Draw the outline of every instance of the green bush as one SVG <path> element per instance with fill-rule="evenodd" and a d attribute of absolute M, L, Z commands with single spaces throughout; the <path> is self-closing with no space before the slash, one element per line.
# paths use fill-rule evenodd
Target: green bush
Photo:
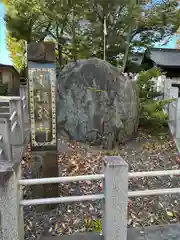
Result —
<path fill-rule="evenodd" d="M 162 75 L 162 73 L 159 68 L 154 67 L 146 71 L 141 71 L 138 77 L 137 82 L 137 88 L 139 93 L 140 103 L 140 121 L 139 126 L 148 129 L 146 128 L 157 131 L 157 129 L 160 130 L 165 127 L 167 127 L 167 123 L 168 115 L 165 113 L 163 111 L 164 106 L 173 100 L 160 100 L 154 99 L 157 97 L 162 95 L 162 93 L 156 91 L 154 84 L 154 82 L 150 80 L 154 77 L 157 78 L 157 77 Z"/>

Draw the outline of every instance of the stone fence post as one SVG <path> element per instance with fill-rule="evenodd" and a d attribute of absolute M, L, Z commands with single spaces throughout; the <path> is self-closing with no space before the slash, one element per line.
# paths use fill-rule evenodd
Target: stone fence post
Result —
<path fill-rule="evenodd" d="M 104 209 L 103 230 L 104 240 L 127 240 L 127 217 L 128 195 L 128 164 L 119 156 L 107 156 L 103 158 L 104 166 L 104 175 L 105 173 L 104 188 L 105 200 Z"/>
<path fill-rule="evenodd" d="M 11 130 L 9 117 L 8 116 L 5 118 L 0 118 L 0 137 L 1 135 L 0 143 L 0 147 L 3 151 L 2 153 L 6 160 L 7 158 L 7 161 L 12 161 L 13 158 L 12 153 L 11 135 Z"/>
<path fill-rule="evenodd" d="M 21 85 L 20 88 L 20 95 L 21 99 L 25 96 L 26 101 L 27 100 L 28 92 L 27 85 Z"/>
<path fill-rule="evenodd" d="M 175 131 L 175 135 L 176 139 L 180 139 L 180 98 L 177 98 L 176 103 L 176 112 L 175 127 L 176 125 Z"/>
<path fill-rule="evenodd" d="M 17 114 L 17 121 L 19 129 L 21 134 L 19 135 L 21 135 L 19 139 L 18 140 L 16 135 L 14 134 L 15 138 L 16 136 L 16 139 L 15 140 L 13 139 L 12 141 L 13 143 L 22 144 L 24 143 L 25 136 L 24 125 L 24 114 L 23 110 L 22 101 L 20 97 L 15 97 L 11 99 L 10 100 L 10 114 L 12 115 L 15 110 Z"/>
<path fill-rule="evenodd" d="M 171 79 L 164 77 L 164 98 L 165 100 L 169 99 L 171 84 Z"/>
<path fill-rule="evenodd" d="M 170 91 L 170 94 L 169 98 L 178 98 L 178 94 L 179 90 L 177 87 L 171 87 L 169 91 Z"/>
<path fill-rule="evenodd" d="M 27 112 L 28 110 L 28 89 L 27 85 L 21 85 L 20 88 L 20 96 L 23 101 L 23 103 L 24 103 L 26 107 L 25 108 Z"/>
<path fill-rule="evenodd" d="M 18 184 L 18 181 L 21 175 L 21 164 L 19 164 L 13 167 L 10 166 L 5 170 L 2 169 L 1 162 L 0 165 L 0 239 L 3 240 L 24 240 L 24 231 L 23 208 L 21 207 L 19 203 L 20 201 L 22 196 L 22 192 Z"/>
<path fill-rule="evenodd" d="M 29 115 L 28 100 L 28 89 L 27 85 L 21 85 L 20 88 L 20 95 L 22 102 L 24 117 L 24 123 L 29 123 Z"/>

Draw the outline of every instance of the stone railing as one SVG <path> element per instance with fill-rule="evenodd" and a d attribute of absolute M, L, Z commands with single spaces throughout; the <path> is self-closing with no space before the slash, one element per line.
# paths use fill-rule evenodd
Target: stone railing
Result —
<path fill-rule="evenodd" d="M 174 87 L 172 86 L 173 82 L 172 79 L 166 78 L 164 76 L 164 78 L 161 84 L 161 89 L 163 85 L 164 98 L 165 100 L 169 100 L 172 99 L 172 102 L 171 102 L 166 105 L 165 112 L 169 113 L 168 114 L 168 122 L 169 128 L 177 147 L 177 148 L 180 153 L 180 98 L 178 97 L 179 93 L 179 91 L 178 87 Z"/>
<path fill-rule="evenodd" d="M 0 239 L 5 240 L 24 240 L 24 233 L 23 210 L 24 206 L 51 204 L 58 204 L 70 202 L 103 200 L 103 226 L 102 237 L 106 240 L 127 240 L 127 215 L 128 197 L 155 195 L 180 193 L 180 188 L 159 189 L 135 191 L 128 191 L 128 180 L 132 178 L 172 175 L 180 175 L 180 170 L 153 171 L 147 172 L 128 172 L 128 164 L 119 156 L 107 156 L 103 158 L 103 171 L 101 174 L 50 178 L 26 179 L 21 179 L 21 166 L 20 157 L 22 154 L 25 143 L 23 139 L 26 138 L 25 123 L 23 120 L 25 117 L 26 102 L 25 93 L 23 96 L 15 98 L 0 98 L 0 124 L 1 146 L 2 152 L 0 162 Z M 97 194 L 77 196 L 70 196 L 36 199 L 23 199 L 22 189 L 21 186 L 64 183 L 83 181 L 88 181 L 102 180 L 103 184 L 103 191 Z M 175 113 L 179 108 L 179 98 L 175 105 Z M 177 114 L 172 113 L 172 118 L 176 118 L 176 126 L 178 121 Z M 17 138 L 17 132 L 20 136 Z"/>
<path fill-rule="evenodd" d="M 26 138 L 26 128 L 25 124 L 28 123 L 28 115 L 27 98 L 26 91 L 27 87 L 23 86 L 20 91 L 21 95 L 20 97 L 8 97 L 0 96 L 0 160 L 1 162 L 0 167 L 1 171 L 3 166 L 2 162 L 10 162 L 19 160 L 15 158 L 18 156 L 18 147 L 24 146 L 23 145 Z"/>
<path fill-rule="evenodd" d="M 153 171 L 147 172 L 128 172 L 128 164 L 119 156 L 107 156 L 103 158 L 103 164 L 104 166 L 102 174 L 92 175 L 61 177 L 52 178 L 24 179 L 20 180 L 21 176 L 21 170 L 20 165 L 7 175 L 3 175 L 0 186 L 3 185 L 3 192 L 1 192 L 0 203 L 1 225 L 0 223 L 1 240 L 24 240 L 23 208 L 25 206 L 52 204 L 58 204 L 72 202 L 76 202 L 102 200 L 104 205 L 103 210 L 103 219 L 102 239 L 109 240 L 109 239 L 116 240 L 127 240 L 127 217 L 128 197 L 145 196 L 180 193 L 180 188 L 159 189 L 134 191 L 128 191 L 128 180 L 133 178 L 150 177 L 155 176 L 180 175 L 180 170 Z M 87 180 L 91 181 L 98 180 L 102 180 L 103 184 L 103 191 L 97 194 L 77 196 L 68 196 L 52 198 L 36 199 L 29 199 L 23 200 L 22 195 L 22 190 L 21 186 L 56 183 L 65 183 L 81 181 L 87 181 Z M 87 238 L 83 239 L 95 239 L 89 237 L 87 232 Z M 75 239 L 80 239 L 76 237 Z"/>
<path fill-rule="evenodd" d="M 20 164 L 22 156 L 27 144 L 28 140 L 28 123 L 26 127 L 25 119 L 28 120 L 27 90 L 27 86 L 22 86 L 20 90 L 20 97 L 8 97 L 0 96 L 0 240 L 13 239 L 20 239 L 16 237 L 17 233 L 13 229 L 13 221 L 14 215 L 19 215 L 19 204 L 14 204 L 12 201 L 16 194 L 19 195 L 18 185 L 14 184 L 16 181 L 16 179 L 21 177 L 20 170 Z M 12 225 L 12 232 L 10 235 L 11 229 Z"/>
<path fill-rule="evenodd" d="M 164 109 L 164 112 L 168 113 L 168 122 L 169 128 L 177 147 L 177 148 L 180 153 L 180 106 L 179 89 L 178 87 L 174 87 L 173 84 L 177 85 L 175 86 L 180 86 L 180 80 L 176 78 L 166 78 L 166 76 L 161 76 L 157 78 L 153 78 L 152 80 L 155 84 L 155 87 L 158 89 L 156 90 L 160 92 L 164 95 L 159 99 L 170 100 L 172 99 L 172 101 L 167 104 Z"/>

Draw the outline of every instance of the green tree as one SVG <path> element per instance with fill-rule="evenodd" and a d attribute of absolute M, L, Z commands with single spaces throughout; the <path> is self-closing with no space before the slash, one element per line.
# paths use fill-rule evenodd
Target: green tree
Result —
<path fill-rule="evenodd" d="M 69 56 L 68 57 L 68 58 L 76 60 L 78 55 L 77 53 L 78 51 L 78 45 L 80 29 L 80 22 L 83 18 L 83 15 L 79 13 L 82 12 L 82 8 L 84 8 L 86 3 L 83 2 L 85 1 L 79 0 L 75 0 L 77 1 L 68 0 L 70 1 L 65 1 L 61 4 L 56 3 L 56 6 L 53 10 L 53 15 L 51 11 L 51 18 L 50 20 L 52 24 L 52 26 L 49 31 L 49 37 L 55 41 L 57 45 L 57 54 L 58 58 L 57 58 L 59 65 L 63 65 L 63 55 Z M 55 20 L 52 16 L 56 16 Z M 47 16 L 50 13 L 46 12 Z"/>
<path fill-rule="evenodd" d="M 8 32 L 7 34 L 7 45 L 10 53 L 10 57 L 12 61 L 14 66 L 19 72 L 23 69 L 24 69 L 26 62 L 25 52 L 26 48 L 26 42 L 23 40 L 17 40 L 17 39 L 12 37 Z"/>
<path fill-rule="evenodd" d="M 42 12 L 41 10 L 41 6 L 37 0 L 23 0 L 25 1 L 19 0 L 9 0 L 7 4 L 6 5 L 7 10 L 6 14 L 5 19 L 9 33 L 12 37 L 17 39 L 18 40 L 25 40 L 27 43 L 31 41 L 39 41 L 44 40 L 45 36 L 47 36 L 48 29 L 50 28 L 50 23 Z"/>
<path fill-rule="evenodd" d="M 152 78 L 157 78 L 157 77 L 162 75 L 162 74 L 159 68 L 152 68 L 146 71 L 141 71 L 138 77 L 137 84 L 137 88 L 139 93 L 140 105 L 140 127 L 144 127 L 147 129 L 158 131 L 163 128 L 167 126 L 168 115 L 163 111 L 164 106 L 170 102 L 175 100 L 170 99 L 168 100 L 158 100 L 155 98 L 162 95 L 162 93 L 156 91 L 155 83 L 152 80 Z"/>
<path fill-rule="evenodd" d="M 18 0 L 6 0 L 4 1 L 6 8 L 6 14 L 5 19 L 7 27 L 7 44 L 13 64 L 21 74 L 21 78 L 22 77 L 26 78 L 26 71 L 25 67 L 26 59 L 26 44 L 32 41 L 41 41 L 45 38 L 50 27 L 50 22 L 47 21 L 46 16 L 42 15 L 40 11 L 40 6 L 36 0 L 31 1 L 27 0 L 22 1 Z"/>
<path fill-rule="evenodd" d="M 89 22 L 89 27 L 84 34 L 88 40 L 90 44 L 86 44 L 86 49 L 89 45 L 89 51 L 94 55 L 102 58 L 103 52 L 103 22 L 104 16 L 106 16 L 107 22 L 106 50 L 107 60 L 111 62 L 118 58 L 121 64 L 122 65 L 126 65 L 127 60 L 125 55 L 129 55 L 135 48 L 152 46 L 156 42 L 160 40 L 164 37 L 173 34 L 179 26 L 180 11 L 177 7 L 177 1 L 168 1 L 156 2 L 148 8 L 144 8 L 144 6 L 137 2 L 124 0 L 119 3 L 119 1 L 114 1 L 109 4 L 104 0 L 97 0 L 88 8 L 92 7 L 87 14 L 87 18 Z"/>
<path fill-rule="evenodd" d="M 78 14 L 82 11 L 82 6 L 84 6 L 84 2 L 82 0 L 70 1 L 54 1 L 54 2 L 46 0 L 39 1 L 37 0 L 30 1 L 30 0 L 11 0 L 7 2 L 7 11 L 5 19 L 6 21 L 8 31 L 11 37 L 17 41 L 22 40 L 27 42 L 34 41 L 41 41 L 45 39 L 52 40 L 56 43 L 57 56 L 57 60 L 60 66 L 63 64 L 63 54 L 71 58 L 75 59 L 77 54 L 76 45 L 76 32 L 79 27 L 79 22 L 83 15 Z"/>
<path fill-rule="evenodd" d="M 128 57 L 135 48 L 152 46 L 156 42 L 166 36 L 170 35 L 176 31 L 179 26 L 180 16 L 180 9 L 177 9 L 177 0 L 156 2 L 149 8 L 145 8 L 141 1 L 129 0 L 114 0 L 110 2 L 106 0 L 59 0 L 55 1 L 45 0 L 8 0 L 7 7 L 6 21 L 8 30 L 11 37 L 28 42 L 33 40 L 37 41 L 41 41 L 45 39 L 51 39 L 57 44 L 57 59 L 59 64 L 63 65 L 63 53 L 69 59 L 85 58 L 95 56 L 99 58 L 103 58 L 104 20 L 106 18 L 107 31 L 106 42 L 106 59 L 113 64 L 120 64 L 124 69 L 127 64 Z"/>

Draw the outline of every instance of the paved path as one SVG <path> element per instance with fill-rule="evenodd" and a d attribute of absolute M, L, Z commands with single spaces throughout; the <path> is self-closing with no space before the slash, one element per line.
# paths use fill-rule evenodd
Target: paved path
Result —
<path fill-rule="evenodd" d="M 180 224 L 172 224 L 168 225 L 164 225 L 154 226 L 144 228 L 144 232 L 142 229 L 136 228 L 128 228 L 128 235 L 127 240 L 180 240 Z M 80 234 L 68 236 L 54 237 L 44 237 L 40 240 L 103 240 L 104 238 L 95 234 L 91 233 L 84 233 Z"/>
<path fill-rule="evenodd" d="M 171 224 L 167 225 L 163 225 L 147 227 L 144 230 L 144 231 L 141 229 L 129 229 L 128 234 L 128 239 L 126 240 L 180 240 L 180 224 Z"/>
<path fill-rule="evenodd" d="M 103 240 L 103 237 L 101 236 L 96 235 L 96 234 L 91 233 L 85 234 L 87 233 L 81 233 L 83 234 L 79 234 L 68 236 L 68 235 L 61 237 L 45 237 L 40 240 Z"/>

